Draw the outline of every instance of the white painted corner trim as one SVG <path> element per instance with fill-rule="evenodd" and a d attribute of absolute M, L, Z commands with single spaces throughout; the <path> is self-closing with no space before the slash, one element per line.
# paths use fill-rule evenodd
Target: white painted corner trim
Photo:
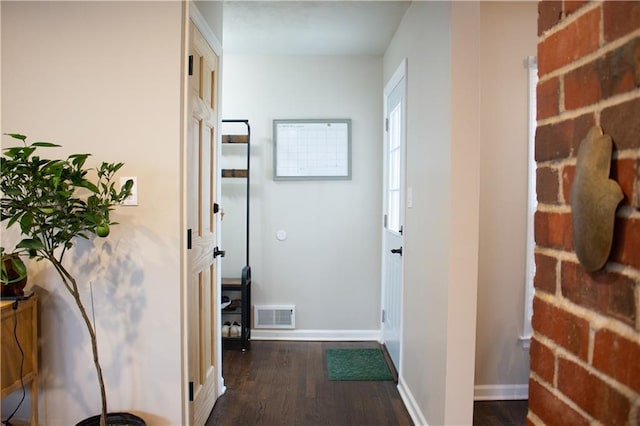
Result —
<path fill-rule="evenodd" d="M 528 384 L 512 384 L 510 385 L 476 385 L 474 388 L 474 400 L 479 401 L 506 400 L 524 400 L 528 399 Z"/>
<path fill-rule="evenodd" d="M 389 80 L 386 84 L 384 90 L 384 96 L 387 97 L 404 77 L 406 82 L 406 79 L 408 66 L 407 68 L 407 62 L 408 62 L 407 58 L 403 58 L 395 71 Z M 406 85 L 405 90 L 406 92 Z"/>
<path fill-rule="evenodd" d="M 380 330 L 311 330 L 297 329 L 293 330 L 259 329 L 251 329 L 251 340 L 278 340 L 301 341 L 380 341 Z"/>
<path fill-rule="evenodd" d="M 520 336 L 518 339 L 519 343 L 522 347 L 523 350 L 528 351 L 529 351 L 531 342 L 531 335 L 527 336 Z"/>
<path fill-rule="evenodd" d="M 412 420 L 416 426 L 428 426 L 428 424 L 414 397 L 408 388 L 402 376 L 400 376 L 398 382 L 397 388 L 410 416 Z"/>
<path fill-rule="evenodd" d="M 218 39 L 206 21 L 204 17 L 197 7 L 193 2 L 189 2 L 189 15 L 191 19 L 215 53 L 217 56 L 221 56 L 222 52 L 222 43 Z"/>

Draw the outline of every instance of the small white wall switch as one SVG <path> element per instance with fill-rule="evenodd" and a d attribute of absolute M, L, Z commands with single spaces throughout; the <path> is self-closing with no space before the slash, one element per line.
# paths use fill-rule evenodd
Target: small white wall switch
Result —
<path fill-rule="evenodd" d="M 133 185 L 131 189 L 131 194 L 124 201 L 123 199 L 122 205 L 129 206 L 138 206 L 138 191 L 137 176 L 131 177 L 120 177 L 120 186 L 121 188 L 125 185 L 128 180 L 133 180 Z"/>

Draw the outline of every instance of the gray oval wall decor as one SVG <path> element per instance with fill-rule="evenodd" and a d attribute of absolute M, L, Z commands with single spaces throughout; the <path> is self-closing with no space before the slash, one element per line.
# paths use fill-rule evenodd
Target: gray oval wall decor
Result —
<path fill-rule="evenodd" d="M 617 182 L 609 178 L 612 152 L 612 141 L 610 135 L 604 135 L 602 129 L 598 126 L 593 126 L 581 143 L 578 152 L 575 176 L 571 191 L 571 205 L 573 225 L 573 243 L 579 261 L 590 273 L 601 269 L 605 265 L 612 247 L 616 208 L 624 196 Z"/>

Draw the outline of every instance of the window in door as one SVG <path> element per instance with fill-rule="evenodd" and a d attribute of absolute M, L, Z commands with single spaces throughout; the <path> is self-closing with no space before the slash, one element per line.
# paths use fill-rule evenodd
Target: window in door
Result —
<path fill-rule="evenodd" d="M 388 200 L 386 216 L 387 220 L 386 226 L 389 231 L 400 233 L 401 229 L 400 208 L 401 210 L 401 187 L 400 183 L 401 177 L 401 125 L 402 119 L 401 115 L 402 111 L 401 105 L 397 104 L 390 113 L 388 121 L 389 138 L 387 158 L 388 162 L 387 190 L 388 194 L 387 200 Z"/>

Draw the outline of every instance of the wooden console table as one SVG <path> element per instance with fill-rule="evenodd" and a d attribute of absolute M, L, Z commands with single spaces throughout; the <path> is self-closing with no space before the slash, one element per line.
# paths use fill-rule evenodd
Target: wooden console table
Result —
<path fill-rule="evenodd" d="M 22 388 L 23 383 L 26 387 L 30 383 L 31 395 L 31 424 L 38 426 L 38 367 L 37 296 L 33 295 L 30 299 L 16 301 L 6 300 L 0 301 L 1 322 L 1 399 Z M 20 368 L 22 357 L 14 336 L 14 327 L 17 321 L 16 334 L 24 355 L 24 363 L 22 369 L 22 378 L 20 374 Z"/>

